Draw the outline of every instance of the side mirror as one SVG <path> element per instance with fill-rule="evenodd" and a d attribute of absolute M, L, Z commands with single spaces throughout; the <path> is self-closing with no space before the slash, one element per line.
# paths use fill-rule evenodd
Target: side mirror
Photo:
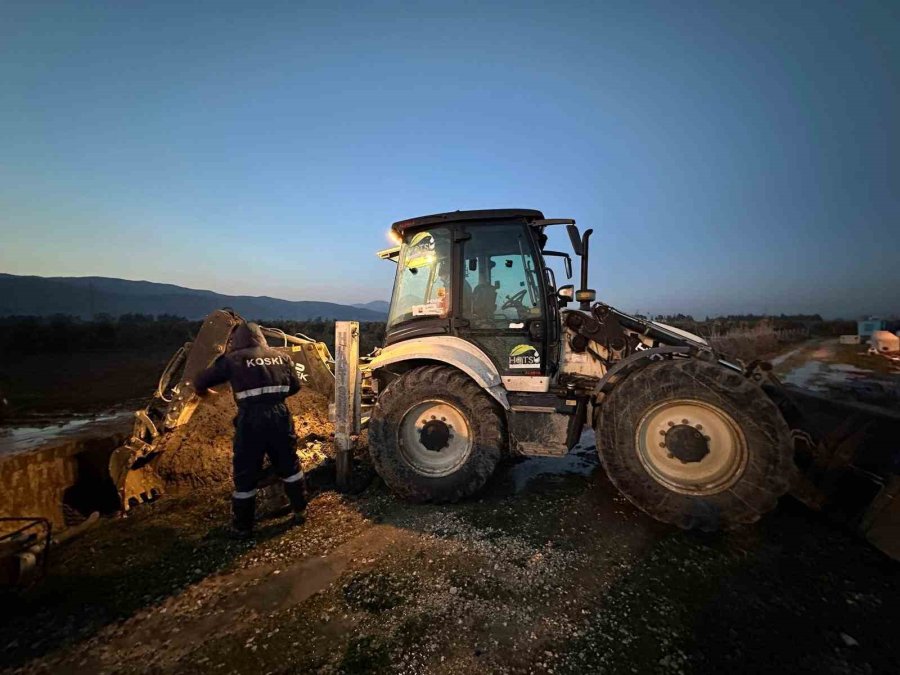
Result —
<path fill-rule="evenodd" d="M 570 239 L 573 250 L 577 255 L 581 256 L 583 252 L 582 238 L 576 225 L 572 224 L 568 224 L 566 229 Z"/>
<path fill-rule="evenodd" d="M 570 302 L 573 300 L 575 292 L 572 284 L 561 286 L 557 292 L 557 296 L 562 306 L 566 306 Z"/>
<path fill-rule="evenodd" d="M 559 257 L 563 258 L 565 271 L 568 279 L 572 279 L 572 264 L 571 257 L 566 253 L 561 252 L 557 251 L 543 251 L 543 255 L 546 257 Z"/>

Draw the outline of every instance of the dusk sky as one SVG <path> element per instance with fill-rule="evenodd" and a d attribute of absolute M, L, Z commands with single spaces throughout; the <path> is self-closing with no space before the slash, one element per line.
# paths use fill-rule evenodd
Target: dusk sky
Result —
<path fill-rule="evenodd" d="M 665 2 L 509 3 L 29 2 L 0 3 L 0 272 L 49 276 L 99 275 L 165 282 L 229 293 L 349 303 L 389 298 L 394 266 L 375 258 L 392 220 L 456 209 L 523 207 L 593 227 L 591 281 L 600 298 L 627 311 L 705 313 L 819 312 L 827 316 L 900 313 L 900 2 Z M 561 231 L 551 245 L 568 248 Z"/>

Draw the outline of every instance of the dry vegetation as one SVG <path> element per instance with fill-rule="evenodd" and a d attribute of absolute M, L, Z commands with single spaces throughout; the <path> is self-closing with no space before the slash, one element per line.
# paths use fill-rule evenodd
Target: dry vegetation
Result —
<path fill-rule="evenodd" d="M 754 360 L 771 358 L 789 344 L 802 341 L 809 337 L 809 332 L 802 329 L 790 329 L 776 330 L 772 322 L 764 321 L 752 327 L 743 328 L 739 327 L 731 328 L 726 332 L 711 335 L 708 339 L 711 345 L 722 354 L 738 359 L 746 363 Z"/>

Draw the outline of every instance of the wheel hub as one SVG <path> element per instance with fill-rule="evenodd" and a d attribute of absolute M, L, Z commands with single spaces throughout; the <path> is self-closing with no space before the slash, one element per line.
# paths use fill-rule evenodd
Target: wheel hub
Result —
<path fill-rule="evenodd" d="M 410 468 L 422 475 L 433 477 L 447 476 L 458 470 L 469 458 L 474 445 L 470 424 L 465 414 L 455 405 L 441 399 L 429 399 L 413 405 L 403 416 L 398 430 L 400 454 Z"/>
<path fill-rule="evenodd" d="M 697 399 L 679 398 L 657 402 L 646 411 L 639 422 L 635 434 L 635 448 L 642 466 L 652 478 L 673 492 L 696 495 L 712 495 L 728 489 L 736 483 L 746 468 L 749 455 L 744 434 L 733 417 L 719 406 Z"/>
<path fill-rule="evenodd" d="M 692 426 L 685 424 L 679 424 L 667 429 L 664 439 L 665 446 L 674 457 L 684 464 L 702 461 L 710 452 L 708 442 L 702 433 Z"/>
<path fill-rule="evenodd" d="M 420 431 L 420 441 L 422 445 L 426 449 L 433 452 L 438 452 L 449 446 L 449 442 L 451 438 L 451 433 L 447 424 L 443 421 L 435 419 L 426 421 Z"/>

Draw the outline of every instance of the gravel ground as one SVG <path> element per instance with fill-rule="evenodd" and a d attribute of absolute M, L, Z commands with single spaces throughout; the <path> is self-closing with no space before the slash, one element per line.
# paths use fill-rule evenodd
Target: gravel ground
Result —
<path fill-rule="evenodd" d="M 589 448 L 575 462 L 563 457 L 554 473 L 551 460 L 526 460 L 506 464 L 479 499 L 451 506 L 415 506 L 395 500 L 378 479 L 355 498 L 324 491 L 311 502 L 308 524 L 291 530 L 278 518 L 263 522 L 256 542 L 231 542 L 222 535 L 228 515 L 227 490 L 212 488 L 167 497 L 120 520 L 109 520 L 55 551 L 50 577 L 30 592 L 1 599 L 0 667 L 21 672 L 352 673 L 701 672 L 900 672 L 900 655 L 895 636 L 900 617 L 898 566 L 865 543 L 788 499 L 760 524 L 729 535 L 699 537 L 671 530 L 638 512 L 616 493 L 600 470 L 583 470 L 594 461 Z"/>

